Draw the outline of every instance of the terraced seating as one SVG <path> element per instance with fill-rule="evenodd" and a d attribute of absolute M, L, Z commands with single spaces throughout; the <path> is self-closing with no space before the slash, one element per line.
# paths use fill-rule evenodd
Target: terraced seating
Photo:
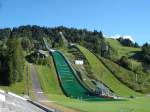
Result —
<path fill-rule="evenodd" d="M 45 111 L 39 108 L 32 104 L 27 101 L 21 99 L 10 95 L 5 93 L 0 93 L 0 94 L 5 95 L 6 99 L 6 101 L 4 101 L 4 102 L 0 100 L 0 112 L 45 112 Z"/>

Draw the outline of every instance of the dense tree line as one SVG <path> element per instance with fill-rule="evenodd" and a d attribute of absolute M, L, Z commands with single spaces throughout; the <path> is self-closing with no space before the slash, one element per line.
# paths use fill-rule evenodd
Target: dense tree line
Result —
<path fill-rule="evenodd" d="M 63 26 L 61 26 L 53 28 L 42 27 L 34 25 L 32 26 L 28 25 L 26 26 L 22 26 L 15 28 L 14 28 L 8 32 L 4 32 L 9 34 L 6 35 L 10 35 L 10 37 L 24 38 L 23 39 L 22 43 L 24 51 L 25 50 L 29 50 L 35 48 L 42 48 L 43 37 L 47 38 L 49 41 L 52 47 L 59 47 L 63 45 L 63 40 L 60 34 L 60 31 L 68 41 L 68 42 L 73 43 L 78 43 L 83 45 L 88 48 L 94 52 L 99 54 L 105 57 L 110 57 L 110 53 L 111 55 L 113 52 L 113 50 L 105 40 L 102 32 L 94 30 L 95 31 L 89 31 L 85 29 L 68 28 Z M 2 37 L 5 38 L 9 38 L 7 37 Z M 0 34 L 1 36 L 1 31 Z"/>
<path fill-rule="evenodd" d="M 138 48 L 139 47 L 141 46 L 137 45 L 139 44 L 135 42 L 135 43 L 130 40 L 130 39 L 125 38 L 125 39 L 122 37 L 121 37 L 117 39 L 123 46 L 134 47 Z"/>
<path fill-rule="evenodd" d="M 127 58 L 129 57 L 124 56 L 123 55 L 119 61 L 119 64 L 124 67 L 136 73 L 140 73 L 143 69 L 142 64 L 137 62 L 132 59 Z"/>
<path fill-rule="evenodd" d="M 10 79 L 9 70 L 8 63 L 9 65 L 9 53 L 7 48 L 5 44 L 1 44 L 0 47 L 0 84 L 1 84 L 7 85 L 8 84 Z"/>
<path fill-rule="evenodd" d="M 50 66 L 50 61 L 49 57 L 45 56 L 46 55 L 41 54 L 37 51 L 35 52 L 34 52 L 30 54 L 25 57 L 28 62 L 40 65 L 46 65 Z"/>
<path fill-rule="evenodd" d="M 10 29 L 11 28 L 8 28 L 0 29 L 0 74 L 6 74 L 4 75 L 0 75 L 0 82 L 8 82 L 8 84 L 18 81 L 22 80 L 23 60 L 23 56 L 22 49 L 28 52 L 32 51 L 36 51 L 44 47 L 43 42 L 43 37 L 46 38 L 50 45 L 54 48 L 58 47 L 62 47 L 64 43 L 62 37 L 60 33 L 61 32 L 69 43 L 76 43 L 80 44 L 84 46 L 93 52 L 102 56 L 105 57 L 113 59 L 117 54 L 116 50 L 114 49 L 106 42 L 102 32 L 94 30 L 95 31 L 88 31 L 87 29 L 83 29 L 69 28 L 62 26 L 52 28 L 46 27 L 41 27 L 36 25 L 30 26 L 32 25 L 25 25 L 27 26 L 22 26 Z M 133 66 L 133 62 L 125 57 L 123 57 L 119 60 L 121 65 L 126 67 L 127 68 L 136 72 L 140 68 L 141 70 L 141 65 L 139 65 L 135 64 L 135 69 Z M 142 52 L 143 58 L 145 61 L 150 62 L 150 46 L 149 44 L 145 44 L 142 48 Z M 139 47 L 138 43 L 134 43 L 129 39 L 123 39 L 121 36 L 118 40 L 122 45 L 132 47 Z M 43 63 L 46 62 L 40 59 L 39 59 L 38 63 Z M 36 59 L 35 56 L 34 59 Z"/>
<path fill-rule="evenodd" d="M 2 40 L 10 37 L 11 31 L 11 29 L 9 28 L 3 28 L 5 29 L 0 29 L 0 40 Z"/>
<path fill-rule="evenodd" d="M 61 33 L 63 34 L 66 39 L 69 43 L 77 43 L 82 45 L 86 47 L 92 51 L 92 52 L 100 54 L 102 56 L 107 57 L 111 57 L 111 56 L 114 51 L 108 43 L 106 42 L 102 32 L 94 30 L 95 31 L 89 31 L 85 29 L 68 28 L 63 26 L 56 27 L 52 28 L 36 26 L 36 25 L 30 26 L 32 25 L 28 25 L 24 26 L 16 27 L 12 28 L 8 28 L 0 29 L 0 74 L 0 82 L 5 82 L 8 84 L 14 83 L 18 81 L 21 81 L 23 78 L 22 73 L 23 75 L 23 56 L 22 49 L 28 52 L 32 51 L 36 51 L 44 47 L 43 41 L 43 37 L 47 39 L 51 46 L 52 47 L 56 48 L 57 47 L 62 47 L 64 43 L 63 40 Z M 38 63 L 42 63 L 46 61 L 44 61 L 39 59 Z"/>
<path fill-rule="evenodd" d="M 8 43 L 3 43 L 0 47 L 0 83 L 5 85 L 9 85 L 13 83 L 21 81 L 23 79 L 23 75 L 24 59 L 22 49 L 20 42 L 20 40 L 15 38 L 9 38 L 7 42 Z"/>

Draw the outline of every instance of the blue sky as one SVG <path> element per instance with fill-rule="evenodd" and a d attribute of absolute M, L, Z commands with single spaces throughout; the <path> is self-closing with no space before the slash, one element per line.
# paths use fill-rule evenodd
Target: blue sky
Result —
<path fill-rule="evenodd" d="M 69 27 L 82 28 L 86 28 L 89 30 L 93 30 L 95 29 L 99 31 L 102 30 L 104 34 L 111 35 L 131 35 L 134 39 L 136 41 L 140 44 L 142 44 L 146 42 L 150 42 L 150 0 L 0 0 L 0 28 L 9 27 L 14 27 L 22 25 L 32 24 L 43 26 L 53 27 L 57 26 L 62 25 Z"/>

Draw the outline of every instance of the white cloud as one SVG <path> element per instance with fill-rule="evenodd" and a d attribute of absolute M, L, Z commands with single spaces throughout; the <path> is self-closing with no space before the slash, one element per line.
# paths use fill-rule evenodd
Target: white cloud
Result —
<path fill-rule="evenodd" d="M 117 39 L 122 36 L 118 34 L 114 35 L 109 37 L 112 38 Z"/>
<path fill-rule="evenodd" d="M 118 35 L 110 36 L 110 38 L 119 39 L 117 38 L 122 37 L 124 39 L 129 39 L 133 42 L 135 42 L 132 36 L 128 35 L 122 35 L 116 34 Z"/>
<path fill-rule="evenodd" d="M 133 42 L 135 42 L 132 36 L 128 35 L 122 37 L 125 39 L 129 39 Z"/>

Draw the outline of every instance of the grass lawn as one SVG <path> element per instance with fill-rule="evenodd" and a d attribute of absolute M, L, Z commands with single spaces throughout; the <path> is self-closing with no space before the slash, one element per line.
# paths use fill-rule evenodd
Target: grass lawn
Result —
<path fill-rule="evenodd" d="M 103 82 L 110 88 L 118 95 L 125 96 L 129 96 L 134 95 L 132 96 L 136 95 L 140 95 L 141 94 L 137 93 L 129 88 L 125 85 L 120 82 L 120 81 L 116 79 L 114 75 L 103 65 L 101 61 L 99 61 L 99 59 L 87 49 L 83 47 L 78 45 L 78 47 L 85 56 L 91 66 L 93 72 L 97 79 L 102 81 Z"/>
<path fill-rule="evenodd" d="M 51 61 L 51 67 L 41 66 L 36 66 L 36 67 L 38 71 L 42 86 L 44 92 L 45 92 L 49 99 L 55 101 L 55 103 L 66 107 L 81 111 L 82 112 L 149 112 L 150 110 L 149 106 L 150 98 L 150 97 L 142 97 L 131 99 L 126 100 L 128 101 L 109 101 L 91 102 L 83 101 L 75 99 L 72 99 L 63 95 L 59 86 L 55 70 L 53 63 Z"/>
<path fill-rule="evenodd" d="M 143 86 L 137 83 L 135 78 L 136 76 L 136 74 L 134 72 L 130 71 L 129 70 L 124 68 L 117 64 L 112 61 L 102 57 L 99 57 L 100 59 L 106 66 L 116 77 L 127 85 L 131 87 L 135 90 L 141 90 L 141 86 Z M 138 76 L 138 80 L 142 82 L 143 79 L 144 81 L 143 77 Z"/>
<path fill-rule="evenodd" d="M 4 89 L 2 90 L 13 92 L 19 95 L 21 95 L 25 93 L 26 91 L 26 64 L 28 63 L 25 63 L 23 76 L 24 76 L 22 81 L 21 82 L 17 82 L 15 83 L 10 86 L 0 86 L 0 89 Z"/>
<path fill-rule="evenodd" d="M 19 95 L 21 95 L 25 93 L 25 83 L 23 80 L 22 82 L 18 82 L 14 84 L 13 84 L 10 86 L 0 86 L 0 89 L 7 91 L 13 92 Z"/>
<path fill-rule="evenodd" d="M 84 101 L 73 99 L 58 95 L 48 95 L 49 98 L 54 101 L 58 104 L 62 105 L 69 108 L 74 108 L 72 109 L 78 110 L 82 112 L 150 112 L 149 104 L 150 100 L 150 97 L 139 97 L 132 99 L 128 99 L 125 101 L 105 101 L 93 102 L 95 101 L 90 102 Z"/>
<path fill-rule="evenodd" d="M 37 68 L 39 78 L 40 80 L 41 86 L 43 90 L 47 95 L 47 93 L 54 94 L 62 94 L 61 87 L 60 89 L 59 83 L 57 77 L 57 76 L 53 62 L 52 57 L 49 57 L 51 62 L 50 61 L 51 65 L 50 67 L 45 65 L 45 66 L 36 65 L 36 70 Z"/>
<path fill-rule="evenodd" d="M 112 47 L 117 50 L 119 57 L 117 58 L 120 58 L 122 56 L 129 56 L 129 57 L 133 55 L 137 52 L 141 51 L 141 49 L 140 48 L 128 47 L 123 46 L 119 43 L 120 42 L 116 40 L 111 38 L 106 38 L 106 40 L 111 46 Z"/>

